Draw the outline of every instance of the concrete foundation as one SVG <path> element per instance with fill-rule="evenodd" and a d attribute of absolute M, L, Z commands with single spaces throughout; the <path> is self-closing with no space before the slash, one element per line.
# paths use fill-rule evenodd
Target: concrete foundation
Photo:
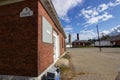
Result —
<path fill-rule="evenodd" d="M 29 77 L 21 76 L 17 76 L 5 75 L 0 75 L 0 80 L 41 80 L 35 77 Z"/>

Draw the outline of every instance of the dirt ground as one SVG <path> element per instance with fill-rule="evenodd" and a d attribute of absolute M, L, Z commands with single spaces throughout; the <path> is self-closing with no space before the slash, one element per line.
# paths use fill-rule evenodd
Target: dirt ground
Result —
<path fill-rule="evenodd" d="M 66 51 L 70 52 L 71 58 L 71 62 L 73 66 L 74 71 L 74 75 L 72 80 L 115 80 L 115 78 L 117 75 L 118 71 L 120 68 L 120 48 L 102 48 L 102 53 L 101 51 L 100 53 L 98 48 L 71 48 Z"/>

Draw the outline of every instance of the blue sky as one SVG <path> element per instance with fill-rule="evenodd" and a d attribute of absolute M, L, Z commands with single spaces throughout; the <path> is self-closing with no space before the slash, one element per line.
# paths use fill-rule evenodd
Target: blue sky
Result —
<path fill-rule="evenodd" d="M 67 35 L 70 33 L 72 36 L 72 40 L 75 40 L 76 38 L 76 34 L 79 33 L 80 35 L 80 40 L 83 40 L 92 39 L 97 37 L 96 30 L 96 24 L 98 24 L 100 33 L 100 35 L 105 35 L 109 34 L 113 36 L 113 35 L 117 35 L 120 34 L 120 0 L 52 0 L 52 1 L 54 5 L 61 22 L 62 25 Z"/>

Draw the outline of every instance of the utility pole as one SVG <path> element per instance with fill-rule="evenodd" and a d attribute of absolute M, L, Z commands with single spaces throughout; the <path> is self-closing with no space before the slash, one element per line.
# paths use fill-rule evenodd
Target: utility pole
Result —
<path fill-rule="evenodd" d="M 71 39 L 71 34 L 69 34 L 68 37 L 68 42 L 70 46 L 71 47 L 72 47 L 71 44 L 72 46 Z"/>
<path fill-rule="evenodd" d="M 101 42 L 99 34 L 99 30 L 98 25 L 96 25 L 98 38 L 99 44 L 99 48 L 101 53 Z"/>

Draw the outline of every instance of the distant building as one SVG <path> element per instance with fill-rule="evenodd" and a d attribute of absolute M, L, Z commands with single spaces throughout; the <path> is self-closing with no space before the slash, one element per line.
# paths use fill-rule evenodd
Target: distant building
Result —
<path fill-rule="evenodd" d="M 109 41 L 107 41 L 103 40 L 105 41 L 100 41 L 100 46 L 104 47 L 108 47 L 112 46 L 112 43 Z M 94 46 L 98 47 L 99 45 L 99 41 L 96 41 L 94 44 Z"/>
<path fill-rule="evenodd" d="M 120 35 L 115 35 L 117 36 L 112 36 L 105 40 L 107 40 L 111 42 L 113 46 L 120 46 Z"/>
<path fill-rule="evenodd" d="M 120 35 L 115 35 L 117 36 L 112 36 L 108 38 L 105 40 L 100 41 L 100 46 L 105 47 L 116 46 L 120 46 Z M 93 46 L 99 46 L 99 42 L 97 41 L 96 41 Z"/>
<path fill-rule="evenodd" d="M 79 34 L 77 32 L 77 40 L 73 41 L 72 43 L 72 47 L 83 47 L 91 45 L 90 44 L 90 42 L 85 40 L 79 40 Z"/>
<path fill-rule="evenodd" d="M 76 40 L 72 42 L 72 47 L 81 47 L 90 46 L 90 42 L 85 40 Z"/>

